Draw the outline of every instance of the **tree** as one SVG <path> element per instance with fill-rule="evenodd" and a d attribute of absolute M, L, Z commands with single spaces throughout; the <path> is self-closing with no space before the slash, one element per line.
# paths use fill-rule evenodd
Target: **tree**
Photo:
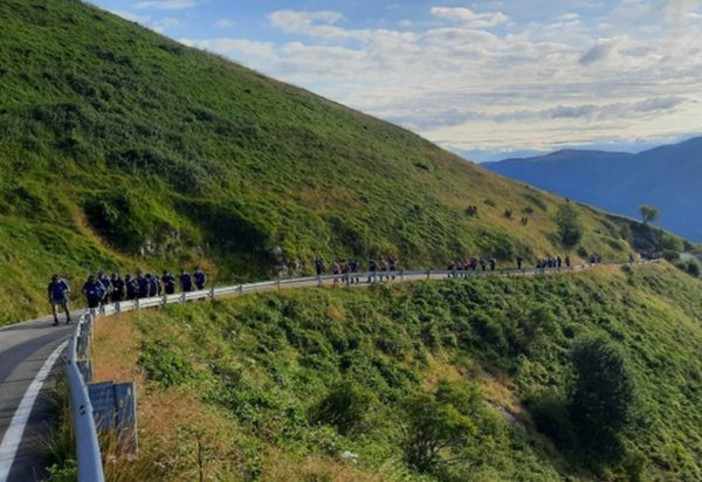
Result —
<path fill-rule="evenodd" d="M 406 415 L 404 451 L 406 463 L 420 472 L 428 472 L 440 463 L 461 462 L 461 457 L 443 458 L 441 452 L 459 449 L 477 435 L 477 421 L 481 408 L 481 401 L 477 388 L 460 384 L 441 381 L 435 394 L 422 393 L 411 396 L 404 400 L 402 407 Z"/>
<path fill-rule="evenodd" d="M 659 208 L 653 206 L 647 205 L 641 205 L 639 208 L 640 213 L 642 218 L 643 224 L 647 224 L 650 222 L 658 220 L 660 216 Z"/>
<path fill-rule="evenodd" d="M 579 218 L 579 214 L 576 208 L 569 203 L 560 206 L 556 215 L 556 221 L 558 225 L 558 232 L 560 239 L 564 246 L 571 248 L 576 246 L 582 238 L 583 232 L 583 228 Z"/>
<path fill-rule="evenodd" d="M 620 350 L 604 337 L 593 337 L 579 342 L 572 351 L 572 358 L 576 372 L 576 379 L 570 394 L 568 407 L 571 420 L 578 434 L 578 438 L 582 446 L 589 455 L 604 459 L 617 459 L 624 453 L 620 438 L 621 433 L 632 421 L 635 402 L 635 390 L 634 379 L 623 355 Z"/>

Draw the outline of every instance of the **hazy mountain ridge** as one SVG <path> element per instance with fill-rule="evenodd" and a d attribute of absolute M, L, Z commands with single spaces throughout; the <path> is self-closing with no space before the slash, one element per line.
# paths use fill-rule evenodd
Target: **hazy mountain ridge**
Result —
<path fill-rule="evenodd" d="M 507 159 L 499 162 L 482 164 L 489 170 L 552 192 L 614 212 L 638 218 L 638 207 L 642 204 L 652 204 L 661 210 L 659 225 L 697 242 L 702 235 L 702 192 L 699 188 L 699 181 L 702 177 L 702 137 L 697 137 L 677 144 L 662 146 L 635 154 L 599 151 L 575 150 L 560 151 L 542 156 L 519 159 Z"/>

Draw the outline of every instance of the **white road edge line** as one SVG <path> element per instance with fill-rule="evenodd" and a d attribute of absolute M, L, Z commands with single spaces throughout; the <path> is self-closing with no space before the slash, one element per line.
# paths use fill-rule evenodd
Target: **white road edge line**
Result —
<path fill-rule="evenodd" d="M 51 354 L 37 374 L 27 390 L 15 412 L 13 417 L 0 445 L 0 482 L 7 482 L 13 464 L 29 418 L 35 402 L 40 392 L 45 381 L 61 353 L 68 346 L 68 341 L 65 341 Z"/>

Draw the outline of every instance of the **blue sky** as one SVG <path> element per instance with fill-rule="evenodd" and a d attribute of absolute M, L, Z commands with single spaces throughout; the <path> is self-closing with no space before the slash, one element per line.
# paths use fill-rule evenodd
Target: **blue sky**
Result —
<path fill-rule="evenodd" d="M 702 0 L 417 0 L 411 1 L 353 0 L 322 1 L 318 0 L 92 0 L 94 4 L 192 46 L 220 53 L 242 64 L 408 128 L 441 145 L 478 162 L 573 147 L 636 151 L 702 134 Z"/>

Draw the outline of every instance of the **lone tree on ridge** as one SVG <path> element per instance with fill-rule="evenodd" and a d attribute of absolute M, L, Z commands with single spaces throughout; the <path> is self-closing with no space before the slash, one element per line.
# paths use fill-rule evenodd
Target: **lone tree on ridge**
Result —
<path fill-rule="evenodd" d="M 648 224 L 648 222 L 655 221 L 659 219 L 660 215 L 659 209 L 656 207 L 644 204 L 639 207 L 639 211 L 642 218 L 643 224 Z"/>

